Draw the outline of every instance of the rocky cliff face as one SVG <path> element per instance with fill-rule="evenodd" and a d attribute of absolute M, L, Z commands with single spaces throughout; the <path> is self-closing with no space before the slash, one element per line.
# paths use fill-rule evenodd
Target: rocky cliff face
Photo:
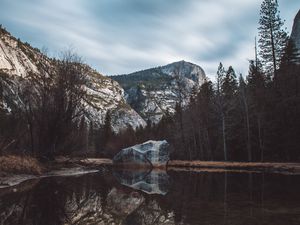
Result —
<path fill-rule="evenodd" d="M 88 83 L 85 88 L 89 96 L 84 103 L 86 106 L 86 116 L 88 120 L 93 121 L 96 125 L 100 125 L 104 123 L 106 113 L 110 110 L 113 130 L 117 132 L 130 126 L 134 128 L 141 126 L 145 126 L 147 120 L 155 123 L 159 122 L 163 115 L 174 114 L 176 103 L 183 107 L 187 106 L 192 95 L 198 92 L 199 88 L 206 78 L 205 74 L 202 68 L 194 64 L 184 61 L 180 61 L 164 66 L 141 71 L 126 75 L 106 77 L 86 65 L 87 69 Z M 21 82 L 30 82 L 30 79 L 39 79 L 41 72 L 46 73 L 55 67 L 57 61 L 48 57 L 39 51 L 39 49 L 33 48 L 28 44 L 22 42 L 0 27 L 0 72 L 6 74 L 5 87 L 1 92 L 6 96 L 10 96 L 10 100 L 16 105 L 21 106 L 20 98 L 18 98 L 16 90 Z M 0 101 L 0 107 L 8 110 L 12 110 L 13 106 L 7 102 Z"/>
<path fill-rule="evenodd" d="M 299 10 L 294 20 L 293 28 L 292 31 L 291 35 L 291 39 L 294 41 L 295 45 L 300 52 L 300 10 Z"/>
<path fill-rule="evenodd" d="M 125 128 L 129 125 L 135 128 L 139 126 L 144 126 L 145 122 L 126 102 L 123 88 L 115 81 L 98 73 L 98 72 L 87 66 L 88 84 L 85 88 L 86 88 L 88 95 L 85 103 L 87 111 L 87 118 L 99 125 L 103 123 L 108 109 L 111 113 L 113 130 L 117 132 L 120 130 Z M 41 71 L 49 71 L 53 67 L 55 67 L 55 60 L 49 58 L 42 53 L 37 49 L 32 48 L 29 44 L 21 42 L 21 41 L 15 38 L 2 28 L 0 28 L 0 72 L 6 74 L 6 88 L 3 92 L 4 95 L 12 96 L 17 94 L 15 89 L 20 82 L 29 81 L 33 78 L 38 79 Z M 7 102 L 0 102 L 1 107 L 5 107 L 9 110 L 13 110 L 7 106 Z M 14 96 L 13 101 L 17 104 L 22 105 L 22 102 L 18 102 L 17 96 Z"/>
<path fill-rule="evenodd" d="M 180 104 L 183 108 L 189 104 L 191 96 L 199 91 L 200 86 L 205 82 L 206 78 L 205 72 L 200 66 L 184 61 L 180 61 L 164 66 L 150 69 L 133 73 L 127 75 L 111 76 L 111 78 L 119 82 L 124 89 L 125 90 L 127 103 L 141 115 L 144 120 L 156 123 L 159 122 L 163 115 L 174 113 L 176 104 Z"/>

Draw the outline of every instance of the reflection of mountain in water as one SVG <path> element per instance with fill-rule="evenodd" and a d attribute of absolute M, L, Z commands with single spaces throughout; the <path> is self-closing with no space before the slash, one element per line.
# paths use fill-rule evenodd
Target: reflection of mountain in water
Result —
<path fill-rule="evenodd" d="M 299 193 L 300 187 L 299 176 L 294 175 L 290 176 L 277 174 L 251 173 L 208 173 L 184 172 L 168 171 L 172 181 L 168 194 L 164 195 L 149 195 L 139 191 L 120 185 L 109 170 L 102 173 L 89 174 L 78 177 L 55 177 L 38 180 L 15 187 L 10 190 L 0 190 L 0 225 L 114 225 L 200 225 L 222 225 L 226 224 L 243 225 L 263 224 L 268 225 L 280 225 L 284 224 L 299 225 L 300 217 L 300 197 Z M 132 173 L 129 177 L 136 177 Z"/>
<path fill-rule="evenodd" d="M 156 194 L 165 195 L 168 193 L 170 185 L 169 178 L 168 174 L 164 171 L 160 170 L 114 170 L 113 174 L 121 184 L 132 188 L 138 190 L 140 190 L 148 194 Z"/>
<path fill-rule="evenodd" d="M 56 177 L 43 179 L 29 187 L 23 188 L 19 187 L 12 191 L 2 195 L 0 189 L 0 225 L 13 225 L 17 224 L 28 225 L 36 224 L 51 225 L 127 225 L 138 224 L 133 221 L 143 225 L 153 224 L 152 221 L 158 221 L 154 224 L 165 224 L 163 225 L 175 224 L 172 211 L 161 208 L 156 200 L 146 201 L 147 196 L 137 191 L 121 187 L 109 173 L 104 175 L 96 174 L 86 175 L 81 177 L 67 178 Z"/>
<path fill-rule="evenodd" d="M 175 216 L 173 211 L 167 210 L 162 208 L 157 201 L 153 200 L 152 200 L 145 204 L 144 204 L 139 208 L 127 217 L 125 221 L 124 220 L 124 225 L 131 225 L 135 224 L 148 225 L 174 225 L 179 223 L 175 223 Z"/>

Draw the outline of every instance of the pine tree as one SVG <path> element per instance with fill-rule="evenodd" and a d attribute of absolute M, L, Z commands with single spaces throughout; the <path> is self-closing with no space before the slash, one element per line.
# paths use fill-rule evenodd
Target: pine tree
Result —
<path fill-rule="evenodd" d="M 281 58 L 283 54 L 284 49 L 286 45 L 287 38 L 287 34 L 283 28 L 282 28 L 284 24 L 280 17 L 278 8 L 278 4 L 277 0 L 264 0 L 261 5 L 259 25 L 259 44 L 260 50 L 259 54 L 263 60 L 264 66 L 267 71 L 273 73 L 274 77 L 276 77 L 276 73 L 279 68 Z"/>
<path fill-rule="evenodd" d="M 184 112 L 180 103 L 176 103 L 175 108 L 175 118 L 177 119 L 178 123 L 178 132 L 180 135 L 181 142 L 184 147 L 185 143 L 185 139 L 184 130 L 183 113 Z M 189 155 L 190 157 L 188 158 L 191 158 L 191 155 L 189 151 Z"/>
<path fill-rule="evenodd" d="M 252 126 L 256 128 L 254 132 L 256 137 L 258 149 L 259 149 L 260 157 L 261 161 L 265 160 L 264 159 L 264 153 L 263 122 L 263 115 L 265 111 L 266 99 L 266 79 L 262 71 L 261 67 L 261 63 L 259 62 L 250 61 L 249 72 L 247 77 L 247 81 L 248 85 L 247 84 L 249 99 L 250 113 L 253 114 L 254 121 Z"/>
<path fill-rule="evenodd" d="M 112 137 L 113 135 L 113 131 L 111 125 L 111 115 L 110 111 L 107 111 L 104 124 L 103 131 L 103 145 L 105 146 Z"/>
<path fill-rule="evenodd" d="M 220 63 L 218 67 L 217 74 L 216 82 L 217 80 L 216 89 L 216 99 L 218 114 L 220 115 L 222 124 L 222 140 L 223 144 L 224 160 L 227 161 L 227 151 L 226 132 L 225 114 L 224 109 L 224 99 L 222 95 L 222 92 L 221 87 L 224 79 L 225 73 L 226 75 L 225 70 L 221 62 Z"/>
<path fill-rule="evenodd" d="M 247 85 L 242 75 L 240 73 L 239 82 L 239 96 L 243 112 L 244 116 L 246 135 L 246 144 L 248 157 L 248 161 L 251 162 L 252 160 L 251 140 L 250 123 L 249 107 L 249 103 L 248 94 Z"/>
<path fill-rule="evenodd" d="M 222 63 L 220 62 L 218 67 L 216 80 L 217 82 L 217 95 L 219 96 L 221 94 L 221 90 L 222 80 L 223 80 L 226 73 L 224 67 Z"/>
<path fill-rule="evenodd" d="M 206 154 L 206 159 L 211 160 L 215 159 L 214 158 L 214 154 L 212 146 L 212 139 L 211 139 L 214 128 L 212 127 L 213 125 L 213 121 L 215 117 L 215 107 L 214 103 L 215 93 L 213 87 L 213 85 L 211 81 L 207 81 L 201 86 L 200 91 L 197 97 L 197 109 L 198 123 L 199 129 L 201 128 L 202 132 L 199 132 L 199 142 L 203 145 L 205 156 Z"/>
<path fill-rule="evenodd" d="M 237 91 L 237 84 L 236 75 L 234 70 L 232 66 L 229 66 L 228 71 L 227 69 L 226 75 L 222 82 L 221 89 L 223 95 L 225 99 L 225 100 L 229 100 L 233 98 Z"/>
<path fill-rule="evenodd" d="M 283 57 L 282 55 L 280 67 L 281 69 L 285 69 L 285 67 L 288 67 L 294 64 L 299 64 L 300 62 L 300 54 L 293 40 L 291 39 L 289 39 L 286 44 L 285 49 L 284 47 Z"/>
<path fill-rule="evenodd" d="M 236 75 L 234 70 L 231 65 L 226 72 L 221 62 L 218 67 L 217 76 L 217 93 L 216 100 L 217 104 L 218 112 L 220 116 L 222 135 L 223 148 L 224 156 L 224 160 L 227 161 L 228 157 L 227 147 L 228 131 L 229 125 L 231 118 L 230 118 L 232 113 L 231 113 L 234 107 L 234 97 L 236 96 L 237 90 L 237 86 Z"/>
<path fill-rule="evenodd" d="M 232 135 L 235 131 L 232 132 L 232 126 L 235 119 L 233 115 L 236 108 L 236 96 L 238 87 L 235 72 L 232 66 L 229 66 L 229 67 L 224 78 L 221 83 L 221 93 L 223 100 L 222 108 L 223 113 L 222 120 L 222 126 L 224 141 L 228 146 L 228 139 L 232 139 Z M 226 152 L 224 147 L 224 157 L 226 161 L 228 158 L 227 147 L 226 145 Z"/>
<path fill-rule="evenodd" d="M 285 46 L 283 57 L 282 56 L 280 67 L 276 81 L 277 85 L 277 90 L 280 94 L 280 97 L 284 97 L 282 98 L 288 97 L 297 96 L 299 91 L 299 79 L 300 57 L 300 53 L 297 49 L 292 39 L 290 39 L 287 43 L 286 48 Z"/>

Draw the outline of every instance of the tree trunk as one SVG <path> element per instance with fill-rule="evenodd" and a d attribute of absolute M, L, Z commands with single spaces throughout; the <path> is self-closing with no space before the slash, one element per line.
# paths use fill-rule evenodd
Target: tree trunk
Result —
<path fill-rule="evenodd" d="M 26 108 L 27 114 L 27 119 L 28 127 L 30 135 L 31 148 L 31 152 L 34 157 L 35 155 L 34 143 L 33 128 L 33 123 L 32 119 L 33 115 L 31 104 L 30 101 L 28 105 L 29 109 L 27 110 Z"/>
<path fill-rule="evenodd" d="M 250 135 L 250 129 L 249 114 L 248 106 L 246 102 L 245 103 L 245 111 L 246 117 L 247 133 L 247 147 L 248 157 L 248 161 L 251 162 L 252 160 L 251 142 Z"/>
<path fill-rule="evenodd" d="M 208 128 L 205 129 L 205 134 L 207 146 L 208 158 L 208 160 L 212 160 L 214 159 L 213 155 L 210 141 L 209 136 Z"/>
<path fill-rule="evenodd" d="M 223 141 L 223 146 L 224 156 L 224 160 L 227 161 L 227 152 L 226 137 L 226 127 L 225 118 L 223 114 L 222 116 L 222 125 Z"/>
<path fill-rule="evenodd" d="M 203 141 L 201 127 L 199 127 L 199 145 L 201 157 L 199 158 L 202 160 L 204 160 L 204 156 L 203 145 Z"/>
<path fill-rule="evenodd" d="M 261 126 L 261 122 L 260 115 L 257 116 L 258 133 L 259 145 L 261 156 L 261 162 L 265 161 L 264 160 L 264 153 L 263 142 L 262 135 Z"/>

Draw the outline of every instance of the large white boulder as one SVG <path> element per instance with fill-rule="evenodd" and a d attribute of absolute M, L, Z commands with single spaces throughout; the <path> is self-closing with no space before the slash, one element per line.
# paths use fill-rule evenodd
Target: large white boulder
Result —
<path fill-rule="evenodd" d="M 163 140 L 164 141 L 155 141 L 151 140 L 141 144 L 135 145 L 131 147 L 123 149 L 113 158 L 113 163 L 126 166 L 127 165 L 148 166 L 153 167 L 162 166 L 166 166 L 167 163 L 169 159 L 169 148 L 168 150 L 169 145 L 167 141 Z"/>

